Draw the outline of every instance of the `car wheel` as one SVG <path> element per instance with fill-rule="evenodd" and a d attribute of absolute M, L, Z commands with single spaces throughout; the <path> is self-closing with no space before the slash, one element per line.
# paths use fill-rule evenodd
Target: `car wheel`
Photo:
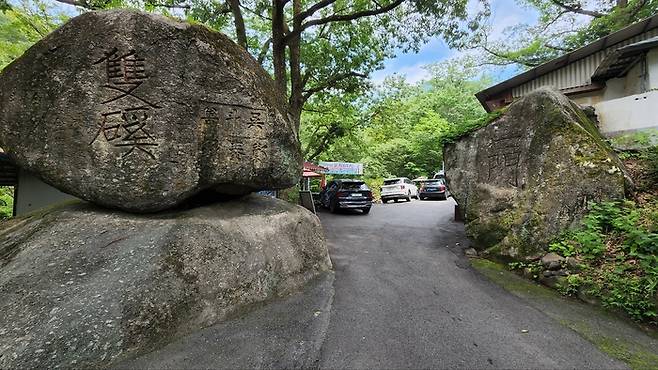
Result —
<path fill-rule="evenodd" d="M 425 197 L 419 197 L 419 200 L 425 200 Z"/>
<path fill-rule="evenodd" d="M 364 215 L 369 213 L 371 209 L 370 207 L 366 207 L 368 208 L 363 208 L 362 210 Z"/>
<path fill-rule="evenodd" d="M 406 198 L 405 198 L 407 202 L 411 202 L 411 193 L 409 192 Z"/>
<path fill-rule="evenodd" d="M 399 199 L 397 198 L 393 200 L 395 201 L 393 202 L 398 203 Z"/>

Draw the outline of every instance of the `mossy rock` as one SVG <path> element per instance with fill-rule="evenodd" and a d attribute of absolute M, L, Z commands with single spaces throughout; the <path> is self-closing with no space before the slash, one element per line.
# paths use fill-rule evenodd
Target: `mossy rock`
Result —
<path fill-rule="evenodd" d="M 489 249 L 489 255 L 515 259 L 524 259 L 542 252 L 547 248 L 548 242 L 567 228 L 577 223 L 586 212 L 588 202 L 621 199 L 625 196 L 626 177 L 623 165 L 599 132 L 596 126 L 577 105 L 558 92 L 547 89 L 540 89 L 513 103 L 504 114 L 488 125 L 447 145 L 444 150 L 447 180 L 454 198 L 464 209 L 468 232 L 479 250 Z"/>

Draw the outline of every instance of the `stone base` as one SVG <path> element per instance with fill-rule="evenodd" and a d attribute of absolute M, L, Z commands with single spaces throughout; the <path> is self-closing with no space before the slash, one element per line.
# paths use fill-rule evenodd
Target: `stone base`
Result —
<path fill-rule="evenodd" d="M 0 368 L 53 367 L 107 367 L 129 357 L 159 348 L 181 336 L 218 322 L 248 306 L 298 289 L 311 278 L 332 268 L 319 219 L 303 208 L 278 200 L 252 195 L 239 200 L 186 210 L 182 210 L 144 216 L 106 210 L 87 204 L 78 204 L 25 218 L 10 221 L 0 233 L 0 326 Z"/>

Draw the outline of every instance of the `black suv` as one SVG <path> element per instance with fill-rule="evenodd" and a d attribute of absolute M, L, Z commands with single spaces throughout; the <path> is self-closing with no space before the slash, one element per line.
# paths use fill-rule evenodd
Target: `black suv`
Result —
<path fill-rule="evenodd" d="M 369 214 L 372 204 L 372 192 L 363 181 L 347 179 L 331 180 L 320 193 L 320 202 L 323 207 L 327 208 L 333 213 L 340 209 L 361 209 L 364 214 Z"/>

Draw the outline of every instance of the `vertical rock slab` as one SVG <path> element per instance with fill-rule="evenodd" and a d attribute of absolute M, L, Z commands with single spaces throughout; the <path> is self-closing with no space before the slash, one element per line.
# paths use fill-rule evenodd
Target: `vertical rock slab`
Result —
<path fill-rule="evenodd" d="M 270 77 L 250 55 L 225 36 L 201 26 L 178 22 L 161 16 L 125 10 L 86 13 L 71 20 L 36 44 L 0 73 L 0 146 L 12 156 L 19 165 L 35 173 L 57 188 L 91 202 L 137 212 L 147 212 L 165 209 L 204 189 L 215 189 L 224 194 L 243 194 L 262 189 L 286 188 L 298 182 L 301 162 L 297 133 L 286 112 L 284 98 L 276 90 Z"/>
<path fill-rule="evenodd" d="M 579 220 L 586 211 L 588 202 L 623 199 L 625 191 L 625 178 L 622 164 L 600 135 L 597 128 L 578 107 L 565 96 L 555 91 L 540 89 L 514 102 L 501 117 L 484 127 L 458 139 L 444 148 L 444 157 L 449 188 L 464 212 L 468 232 L 479 250 L 488 249 L 490 253 L 504 257 L 519 258 L 535 256 L 545 249 L 549 241 Z"/>

